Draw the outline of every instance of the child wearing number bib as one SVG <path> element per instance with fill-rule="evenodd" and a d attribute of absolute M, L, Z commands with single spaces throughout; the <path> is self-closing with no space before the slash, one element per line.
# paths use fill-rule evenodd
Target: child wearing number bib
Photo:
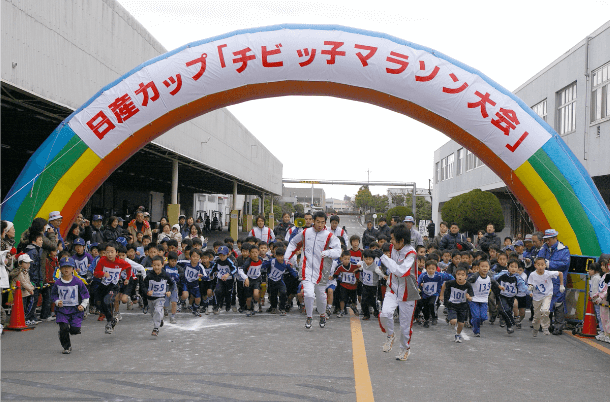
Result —
<path fill-rule="evenodd" d="M 357 281 L 361 275 L 358 271 L 359 267 L 358 265 L 351 264 L 351 252 L 346 250 L 342 252 L 340 259 L 341 263 L 334 272 L 331 279 L 340 277 L 339 291 L 340 305 L 340 311 L 337 317 L 343 317 L 346 312 L 346 304 L 348 303 L 352 304 L 352 308 L 356 309 L 356 315 L 358 310 L 354 307 L 356 302 L 357 292 Z"/>
<path fill-rule="evenodd" d="M 61 258 L 60 264 L 61 278 L 55 282 L 51 290 L 51 300 L 55 304 L 56 322 L 60 326 L 59 335 L 59 339 L 63 349 L 63 354 L 67 354 L 71 353 L 71 349 L 70 335 L 80 334 L 83 317 L 89 301 L 89 293 L 83 281 L 73 276 L 73 272 L 76 266 L 74 260 L 69 257 Z"/>
<path fill-rule="evenodd" d="M 455 280 L 445 282 L 441 290 L 441 299 L 448 308 L 448 314 L 449 324 L 456 327 L 456 332 L 454 339 L 456 343 L 461 343 L 463 340 L 461 333 L 468 315 L 468 306 L 467 302 L 472 300 L 474 293 L 471 284 L 467 281 L 468 265 L 465 263 L 460 263 L 455 270 Z"/>
<path fill-rule="evenodd" d="M 528 279 L 528 289 L 533 300 L 534 318 L 532 322 L 533 328 L 533 336 L 536 337 L 541 326 L 545 335 L 550 335 L 549 329 L 550 323 L 549 317 L 551 301 L 553 294 L 553 278 L 559 278 L 561 284 L 563 281 L 563 272 L 559 271 L 550 271 L 546 270 L 546 260 L 542 257 L 537 257 L 534 263 L 535 271 L 531 273 Z M 562 284 L 559 291 L 566 291 Z"/>
<path fill-rule="evenodd" d="M 363 251 L 363 261 L 360 261 L 357 265 L 361 270 L 360 277 L 362 284 L 362 301 L 361 306 L 363 314 L 363 320 L 370 320 L 370 307 L 372 307 L 374 312 L 374 317 L 377 318 L 379 314 L 376 295 L 379 276 L 383 277 L 383 273 L 375 261 L 375 252 L 370 248 Z"/>
<path fill-rule="evenodd" d="M 286 315 L 285 308 L 287 297 L 287 290 L 283 279 L 285 272 L 289 272 L 292 277 L 298 278 L 298 273 L 293 269 L 291 265 L 284 260 L 285 248 L 283 247 L 278 247 L 275 251 L 275 258 L 268 261 L 263 262 L 263 268 L 267 270 L 267 275 L 269 296 L 269 300 L 271 307 L 270 314 L 278 314 L 278 294 L 279 296 L 279 312 L 282 316 Z"/>
<path fill-rule="evenodd" d="M 480 327 L 482 323 L 488 319 L 488 301 L 490 292 L 493 288 L 494 293 L 499 293 L 500 288 L 497 282 L 488 275 L 490 268 L 490 263 L 485 257 L 478 260 L 479 272 L 468 278 L 468 282 L 472 285 L 474 294 L 473 299 L 469 303 L 472 327 L 475 337 L 480 337 Z"/>
<path fill-rule="evenodd" d="M 519 291 L 527 291 L 527 287 L 525 283 L 518 273 L 519 260 L 515 259 L 511 259 L 508 264 L 508 270 L 498 273 L 494 278 L 498 283 L 500 287 L 500 293 L 498 297 L 499 301 L 498 305 L 499 313 L 503 317 L 506 324 L 507 332 L 511 335 L 514 331 L 515 321 L 513 313 L 514 300 Z"/>
<path fill-rule="evenodd" d="M 430 324 L 436 325 L 437 319 L 435 311 L 435 305 L 442 286 L 445 282 L 456 279 L 453 276 L 444 272 L 437 272 L 438 263 L 434 260 L 427 260 L 425 263 L 425 272 L 418 277 L 418 283 L 421 293 L 421 300 L 417 301 L 417 305 L 421 303 L 424 317 L 424 328 L 429 328 Z"/>
<path fill-rule="evenodd" d="M 244 281 L 244 289 L 246 300 L 246 317 L 254 316 L 259 309 L 258 306 L 259 299 L 262 280 L 262 273 L 261 273 L 263 262 L 259 257 L 260 250 L 257 245 L 252 245 L 250 249 L 250 257 L 244 261 L 244 263 L 242 267 L 238 269 L 238 274 Z"/>
<path fill-rule="evenodd" d="M 163 270 L 164 257 L 158 256 L 154 256 L 152 262 L 152 269 L 147 272 L 144 280 L 144 284 L 149 305 L 149 310 L 151 314 L 153 322 L 153 326 L 152 336 L 158 336 L 159 328 L 163 326 L 165 297 L 170 297 L 175 288 L 176 284 L 169 274 Z"/>

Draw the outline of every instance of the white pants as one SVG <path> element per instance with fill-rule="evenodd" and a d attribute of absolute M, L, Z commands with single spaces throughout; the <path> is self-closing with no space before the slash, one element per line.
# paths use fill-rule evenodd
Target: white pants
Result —
<path fill-rule="evenodd" d="M 158 329 L 164 316 L 164 312 L 165 296 L 157 299 L 148 301 L 150 313 L 152 317 L 153 321 L 154 328 Z"/>
<path fill-rule="evenodd" d="M 304 299 L 307 317 L 313 317 L 314 300 L 316 302 L 316 306 L 319 314 L 321 315 L 325 313 L 326 309 L 327 297 L 325 290 L 326 290 L 326 284 L 315 284 L 310 281 L 304 280 L 302 283 L 304 294 Z"/>
<path fill-rule="evenodd" d="M 392 293 L 388 288 L 385 295 L 380 316 L 380 323 L 384 328 L 388 337 L 394 333 L 394 321 L 393 317 L 396 307 L 399 307 L 399 319 L 402 337 L 401 338 L 401 348 L 409 350 L 412 331 L 412 322 L 415 306 L 415 301 L 400 301 L 396 294 Z"/>

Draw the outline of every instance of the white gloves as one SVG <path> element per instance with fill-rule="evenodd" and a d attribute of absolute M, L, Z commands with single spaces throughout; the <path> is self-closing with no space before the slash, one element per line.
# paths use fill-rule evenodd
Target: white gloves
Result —
<path fill-rule="evenodd" d="M 564 285 L 560 285 L 559 290 L 562 294 L 563 293 L 565 292 L 565 287 Z"/>
<path fill-rule="evenodd" d="M 321 253 L 321 257 L 323 258 L 327 258 L 329 255 L 330 250 L 323 250 Z"/>
<path fill-rule="evenodd" d="M 529 284 L 528 287 L 529 292 L 533 292 L 534 288 L 535 287 L 531 284 Z"/>

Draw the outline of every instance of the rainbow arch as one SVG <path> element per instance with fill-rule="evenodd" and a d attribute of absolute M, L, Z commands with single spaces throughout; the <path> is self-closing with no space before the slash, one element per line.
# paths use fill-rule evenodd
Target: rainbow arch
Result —
<path fill-rule="evenodd" d="M 127 159 L 145 145 L 171 128 L 207 112 L 230 105 L 259 98 L 293 95 L 331 96 L 371 103 L 406 115 L 439 130 L 473 152 L 503 180 L 526 209 L 539 229 L 554 227 L 573 254 L 596 256 L 610 251 L 610 213 L 588 173 L 555 131 L 517 97 L 478 71 L 434 50 L 386 34 L 333 25 L 306 25 L 285 24 L 237 31 L 185 45 L 140 65 L 105 87 L 62 122 L 32 156 L 2 203 L 2 218 L 14 221 L 17 231 L 25 230 L 35 216 L 47 217 L 50 211 L 60 210 L 66 221 L 71 222 L 104 180 Z"/>

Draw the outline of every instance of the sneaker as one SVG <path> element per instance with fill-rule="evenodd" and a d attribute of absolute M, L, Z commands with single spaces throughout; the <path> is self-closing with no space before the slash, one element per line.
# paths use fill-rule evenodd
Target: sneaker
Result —
<path fill-rule="evenodd" d="M 118 319 L 115 317 L 114 317 L 111 322 L 111 325 L 113 329 L 114 329 L 118 322 Z"/>
<path fill-rule="evenodd" d="M 323 315 L 319 317 L 321 318 L 320 319 L 319 324 L 320 328 L 325 328 L 326 321 L 326 317 L 327 316 Z"/>
<path fill-rule="evenodd" d="M 286 316 L 286 311 L 282 310 L 280 312 L 280 316 Z"/>
<path fill-rule="evenodd" d="M 359 314 L 356 303 L 353 303 L 351 306 L 351 308 L 355 315 L 359 315 Z"/>
<path fill-rule="evenodd" d="M 396 360 L 402 361 L 406 361 L 408 358 L 410 354 L 410 349 L 405 349 L 401 348 L 400 351 L 400 353 L 396 356 Z"/>
<path fill-rule="evenodd" d="M 306 320 L 305 328 L 308 329 L 310 329 L 312 326 L 312 318 L 310 317 L 309 316 Z"/>
<path fill-rule="evenodd" d="M 395 335 L 393 334 L 389 336 L 388 335 L 383 347 L 383 352 L 389 353 L 392 349 L 395 338 Z"/>
<path fill-rule="evenodd" d="M 231 307 L 226 307 L 225 310 L 226 312 L 230 312 L 231 311 Z M 235 312 L 235 310 L 232 311 Z"/>
<path fill-rule="evenodd" d="M 55 317 L 48 317 L 44 320 L 47 321 L 53 321 L 57 318 Z"/>
<path fill-rule="evenodd" d="M 533 329 L 532 331 L 532 335 L 533 337 L 537 337 L 538 333 L 538 329 Z"/>
<path fill-rule="evenodd" d="M 164 321 L 162 318 L 160 325 L 160 327 L 163 327 L 164 323 Z"/>
<path fill-rule="evenodd" d="M 111 323 L 107 323 L 105 327 L 105 333 L 108 334 L 112 334 L 113 332 L 113 328 Z"/>
<path fill-rule="evenodd" d="M 232 309 L 233 312 L 237 312 L 237 310 L 236 306 L 233 306 Z"/>
<path fill-rule="evenodd" d="M 176 320 L 175 316 L 171 316 L 170 319 L 170 323 L 172 324 L 176 324 Z"/>
<path fill-rule="evenodd" d="M 439 319 L 435 318 L 433 320 L 432 318 L 432 323 L 430 324 L 434 325 L 437 325 L 438 321 L 438 320 Z"/>
<path fill-rule="evenodd" d="M 253 317 L 256 313 L 256 310 L 252 309 L 250 312 Z"/>
<path fill-rule="evenodd" d="M 192 314 L 197 317 L 201 317 L 201 313 L 200 312 L 196 310 L 192 310 Z"/>
<path fill-rule="evenodd" d="M 100 314 L 97 320 L 98 321 L 105 321 L 105 315 L 101 313 Z"/>
<path fill-rule="evenodd" d="M 510 334 L 514 333 L 514 329 L 511 327 L 507 327 L 507 333 Z"/>
<path fill-rule="evenodd" d="M 142 308 L 142 310 L 143 314 L 147 314 L 149 309 L 148 305 Z"/>
<path fill-rule="evenodd" d="M 462 338 L 461 335 L 457 334 L 454 335 L 454 340 L 456 343 L 460 343 L 462 342 Z"/>
<path fill-rule="evenodd" d="M 246 313 L 246 317 L 250 317 L 252 314 L 250 310 L 247 310 Z"/>
<path fill-rule="evenodd" d="M 258 313 L 263 313 L 263 310 L 261 305 L 259 305 L 258 309 Z"/>
<path fill-rule="evenodd" d="M 361 320 L 364 320 L 362 321 L 366 320 L 370 320 L 370 316 L 362 316 Z"/>
<path fill-rule="evenodd" d="M 489 325 L 494 325 L 495 319 L 496 318 L 493 318 L 489 320 Z"/>
<path fill-rule="evenodd" d="M 522 329 L 521 323 L 520 322 L 516 324 L 516 328 L 518 329 Z"/>
<path fill-rule="evenodd" d="M 158 336 L 159 330 L 160 329 L 154 328 L 152 331 L 151 336 Z"/>
<path fill-rule="evenodd" d="M 210 310 L 211 306 L 207 306 L 209 307 L 204 307 L 204 313 L 205 315 L 209 315 L 211 311 Z"/>
<path fill-rule="evenodd" d="M 430 323 L 429 320 L 426 320 L 423 325 L 424 328 L 428 328 L 430 327 Z"/>
<path fill-rule="evenodd" d="M 549 330 L 545 328 L 546 329 L 542 329 L 544 330 L 542 331 L 544 335 L 550 335 L 550 331 Z"/>
<path fill-rule="evenodd" d="M 169 313 L 167 309 L 164 309 L 164 317 L 166 317 L 170 314 Z"/>
<path fill-rule="evenodd" d="M 505 322 L 504 321 L 500 321 L 499 327 L 500 326 L 502 328 L 506 326 Z"/>
<path fill-rule="evenodd" d="M 115 318 L 119 321 L 123 320 L 122 319 L 122 317 L 120 313 L 120 312 L 118 312 L 115 314 Z"/>
<path fill-rule="evenodd" d="M 213 310 L 212 309 L 214 315 L 218 315 L 219 314 L 219 310 L 218 307 L 214 307 Z"/>
<path fill-rule="evenodd" d="M 480 333 L 474 333 L 475 338 L 476 337 L 480 337 Z"/>
<path fill-rule="evenodd" d="M 72 349 L 70 346 L 68 349 L 64 349 L 62 352 L 62 354 L 70 354 L 72 350 Z"/>
<path fill-rule="evenodd" d="M 272 313 L 273 310 L 277 310 L 275 309 L 274 309 L 271 307 L 270 307 L 265 311 L 268 313 Z"/>
<path fill-rule="evenodd" d="M 240 313 L 243 313 L 244 310 L 240 307 L 237 311 Z M 234 312 L 236 311 L 234 310 L 233 310 Z"/>
<path fill-rule="evenodd" d="M 127 306 L 127 310 L 132 310 L 133 308 L 133 303 L 130 299 L 130 301 L 128 301 Z"/>
<path fill-rule="evenodd" d="M 342 318 L 344 315 L 343 311 L 340 311 L 337 315 L 338 318 Z"/>

